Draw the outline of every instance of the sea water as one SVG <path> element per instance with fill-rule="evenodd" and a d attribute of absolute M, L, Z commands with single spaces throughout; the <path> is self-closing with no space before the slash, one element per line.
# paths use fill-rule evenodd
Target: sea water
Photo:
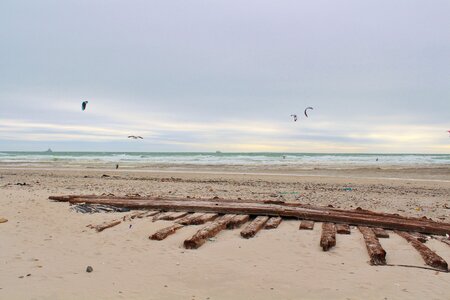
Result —
<path fill-rule="evenodd" d="M 291 165 L 301 167 L 326 166 L 388 166 L 437 166 L 441 165 L 450 167 L 450 154 L 372 154 L 338 153 L 235 153 L 197 152 L 10 152 L 0 152 L 0 164 L 7 165 L 59 164 L 108 164 L 157 165 L 155 164 L 172 165 L 247 165 Z"/>

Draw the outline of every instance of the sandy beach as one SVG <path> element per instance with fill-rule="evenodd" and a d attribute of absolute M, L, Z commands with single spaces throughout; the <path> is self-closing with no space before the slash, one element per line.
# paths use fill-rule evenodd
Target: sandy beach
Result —
<path fill-rule="evenodd" d="M 313 231 L 298 231 L 298 220 L 283 221 L 278 229 L 261 231 L 256 237 L 248 240 L 241 238 L 237 229 L 222 232 L 197 250 L 185 250 L 182 245 L 184 240 L 194 234 L 203 225 L 186 227 L 164 241 L 152 241 L 147 238 L 159 229 L 173 223 L 168 221 L 153 222 L 150 218 L 134 219 L 99 233 L 86 227 L 123 216 L 128 213 L 107 213 L 83 214 L 72 211 L 68 204 L 49 201 L 49 195 L 112 193 L 116 195 L 136 194 L 158 196 L 249 199 L 261 200 L 280 199 L 316 205 L 328 205 L 348 209 L 359 207 L 382 212 L 394 212 L 407 216 L 426 216 L 438 221 L 450 222 L 449 200 L 450 196 L 450 173 L 447 167 L 423 168 L 379 168 L 288 170 L 270 168 L 176 167 L 133 170 L 129 168 L 114 169 L 62 168 L 12 168 L 4 165 L 0 169 L 0 216 L 9 220 L 0 225 L 1 242 L 0 247 L 0 299 L 320 299 L 447 299 L 450 274 L 425 269 L 389 266 L 375 267 L 368 264 L 368 257 L 362 237 L 358 230 L 353 229 L 351 235 L 337 235 L 337 246 L 328 252 L 323 252 L 319 245 L 321 227 L 317 223 Z M 424 267 L 424 263 L 418 252 L 401 237 L 391 234 L 391 238 L 379 240 L 387 252 L 387 263 Z M 450 262 L 450 246 L 435 240 L 431 240 L 426 245 Z M 93 266 L 93 273 L 86 273 L 86 266 Z"/>

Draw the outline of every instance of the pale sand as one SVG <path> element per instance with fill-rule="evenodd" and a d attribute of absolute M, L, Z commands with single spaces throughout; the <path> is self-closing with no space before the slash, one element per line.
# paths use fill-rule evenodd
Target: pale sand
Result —
<path fill-rule="evenodd" d="M 173 222 L 163 221 L 152 223 L 150 218 L 133 220 L 98 233 L 85 226 L 114 219 L 125 214 L 82 214 L 71 211 L 68 204 L 52 202 L 47 199 L 48 195 L 107 193 L 119 195 L 134 193 L 144 195 L 212 197 L 252 199 L 274 199 L 280 195 L 287 200 L 345 208 L 363 208 L 415 216 L 425 215 L 434 219 L 450 222 L 450 210 L 443 207 L 450 204 L 450 172 L 449 168 L 393 170 L 365 169 L 343 170 L 289 170 L 291 175 L 278 175 L 282 170 L 250 170 L 271 175 L 225 174 L 219 168 L 203 168 L 196 174 L 178 169 L 175 174 L 166 171 L 94 170 L 79 169 L 65 170 L 25 170 L 2 168 L 0 172 L 0 216 L 9 219 L 7 223 L 0 224 L 0 299 L 286 299 L 450 299 L 450 274 L 414 268 L 370 266 L 362 235 L 354 228 L 350 236 L 338 235 L 337 246 L 329 252 L 323 252 L 319 246 L 320 224 L 311 232 L 298 230 L 299 221 L 284 221 L 278 229 L 259 232 L 255 238 L 247 240 L 241 238 L 238 230 L 221 232 L 214 241 L 210 241 L 197 250 L 184 250 L 181 242 L 196 232 L 201 226 L 187 226 L 163 241 L 150 241 L 147 236 Z M 421 256 L 405 241 L 392 233 L 391 239 L 380 239 L 386 251 L 388 263 L 424 266 Z M 450 263 L 450 246 L 431 239 L 427 245 Z M 228 168 L 226 172 L 240 173 L 248 169 Z M 26 182 L 32 186 L 17 186 L 17 182 Z M 85 273 L 89 264 L 95 270 L 91 273 Z M 343 191 L 343 187 L 352 187 L 353 191 Z M 109 174 L 110 178 L 101 178 L 101 174 Z"/>

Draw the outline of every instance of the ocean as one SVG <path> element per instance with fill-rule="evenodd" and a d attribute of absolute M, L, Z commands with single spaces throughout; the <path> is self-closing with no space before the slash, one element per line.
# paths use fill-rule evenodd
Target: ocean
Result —
<path fill-rule="evenodd" d="M 290 165 L 296 167 L 344 166 L 397 166 L 402 167 L 413 166 L 450 166 L 450 154 L 382 154 L 326 153 L 322 154 L 314 153 L 237 153 L 193 152 L 15 152 L 5 151 L 0 153 L 0 164 L 13 166 L 52 165 L 57 165 L 111 164 L 144 165 L 148 166 L 155 165 L 228 165 L 249 166 L 266 165 L 277 166 Z"/>

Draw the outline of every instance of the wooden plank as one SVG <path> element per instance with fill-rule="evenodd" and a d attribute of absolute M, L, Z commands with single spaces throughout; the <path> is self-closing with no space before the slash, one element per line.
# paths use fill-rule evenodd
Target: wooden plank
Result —
<path fill-rule="evenodd" d="M 268 221 L 269 217 L 265 216 L 258 216 L 240 232 L 241 236 L 246 239 L 254 237 L 257 233 L 259 231 L 263 228 L 267 221 Z"/>
<path fill-rule="evenodd" d="M 389 233 L 385 230 L 383 228 L 379 228 L 375 227 L 376 228 L 372 228 L 372 230 L 375 234 L 377 238 L 389 238 Z"/>
<path fill-rule="evenodd" d="M 315 221 L 306 220 L 302 220 L 299 227 L 300 230 L 313 230 Z"/>
<path fill-rule="evenodd" d="M 422 243 L 426 243 L 428 241 L 428 237 L 426 235 L 419 233 L 415 232 L 411 232 L 409 233 L 419 241 Z"/>
<path fill-rule="evenodd" d="M 336 224 L 335 227 L 336 225 L 336 230 L 338 234 L 344 234 L 348 235 L 351 234 L 350 226 L 347 224 Z"/>
<path fill-rule="evenodd" d="M 249 215 L 236 215 L 227 225 L 227 229 L 234 229 L 239 228 L 249 220 Z"/>
<path fill-rule="evenodd" d="M 265 229 L 274 229 L 278 227 L 282 221 L 282 218 L 280 217 L 271 217 L 267 222 L 264 228 Z"/>
<path fill-rule="evenodd" d="M 168 227 L 162 229 L 158 231 L 149 237 L 149 239 L 154 240 L 163 240 L 169 236 L 170 235 L 174 234 L 176 231 L 184 226 L 180 224 L 175 224 Z"/>
<path fill-rule="evenodd" d="M 213 222 L 207 225 L 202 228 L 195 234 L 191 238 L 184 240 L 184 247 L 188 249 L 196 249 L 205 243 L 207 239 L 213 237 L 226 228 L 227 224 L 235 215 L 231 214 L 228 214 L 218 218 Z"/>
<path fill-rule="evenodd" d="M 361 232 L 364 238 L 366 246 L 370 259 L 370 264 L 373 265 L 386 265 L 386 252 L 381 245 L 375 233 L 371 228 L 363 226 L 358 226 L 359 231 Z"/>
<path fill-rule="evenodd" d="M 412 235 L 406 232 L 398 231 L 394 231 L 399 235 L 409 242 L 419 253 L 422 257 L 426 264 L 430 266 L 444 271 L 448 271 L 448 265 L 446 261 L 441 257 L 434 252 L 425 245 L 419 241 Z"/>
<path fill-rule="evenodd" d="M 326 210 L 323 208 L 310 208 L 298 207 L 274 204 L 224 202 L 217 200 L 202 201 L 197 199 L 182 200 L 164 199 L 158 198 L 142 200 L 132 200 L 124 198 L 73 198 L 68 201 L 71 203 L 99 203 L 122 207 L 126 207 L 132 209 L 156 209 L 168 211 L 183 211 L 228 214 L 238 214 L 259 215 L 289 217 L 325 222 L 352 224 L 363 226 L 380 227 L 393 230 L 400 230 L 442 235 L 450 232 L 450 223 L 437 222 L 427 219 L 419 219 L 409 218 L 391 215 L 382 215 L 366 212 Z"/>
<path fill-rule="evenodd" d="M 106 222 L 105 222 L 99 225 L 95 226 L 91 226 L 91 228 L 93 228 L 98 232 L 100 232 L 108 228 L 109 228 L 113 227 L 121 223 L 121 220 L 114 220 Z"/>
<path fill-rule="evenodd" d="M 187 213 L 189 212 L 173 212 L 163 216 L 158 220 L 163 220 L 172 221 L 183 217 L 189 214 Z"/>
<path fill-rule="evenodd" d="M 155 215 L 160 212 L 158 211 L 153 210 L 151 211 L 145 211 L 145 213 L 141 215 L 137 216 L 137 218 L 144 218 Z"/>
<path fill-rule="evenodd" d="M 320 243 L 321 248 L 322 246 L 323 251 L 327 251 L 336 245 L 336 231 L 335 224 L 326 222 L 322 224 L 322 233 Z"/>
<path fill-rule="evenodd" d="M 203 215 L 197 218 L 192 221 L 191 225 L 199 225 L 204 224 L 211 221 L 215 220 L 219 215 L 216 213 L 204 213 Z"/>
<path fill-rule="evenodd" d="M 191 225 L 193 221 L 203 215 L 205 214 L 203 213 L 192 213 L 194 214 L 189 214 L 186 216 L 182 218 L 175 221 L 176 223 L 184 225 Z"/>
<path fill-rule="evenodd" d="M 125 221 L 131 221 L 133 219 L 138 218 L 145 215 L 148 212 L 146 211 L 136 211 L 124 216 L 122 220 Z"/>
<path fill-rule="evenodd" d="M 171 212 L 161 212 L 158 214 L 154 215 L 153 219 L 152 217 L 152 222 L 156 222 L 157 221 L 162 220 L 167 217 L 168 217 L 173 213 Z"/>

